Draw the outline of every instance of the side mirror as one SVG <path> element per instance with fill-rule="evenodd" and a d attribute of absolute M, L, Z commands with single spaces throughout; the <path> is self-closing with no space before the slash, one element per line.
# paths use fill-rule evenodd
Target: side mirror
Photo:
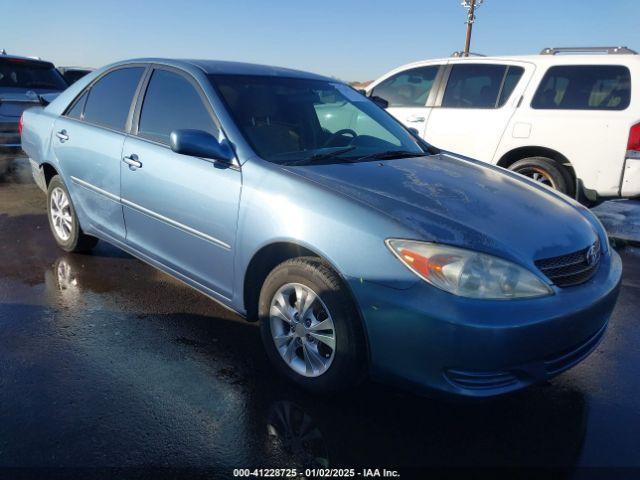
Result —
<path fill-rule="evenodd" d="M 386 109 L 389 107 L 389 102 L 386 100 L 378 96 L 372 96 L 368 98 L 381 108 Z"/>
<path fill-rule="evenodd" d="M 222 161 L 229 163 L 234 159 L 234 153 L 227 142 L 220 143 L 214 136 L 201 130 L 185 129 L 171 131 L 170 140 L 170 146 L 172 151 L 180 154 Z"/>

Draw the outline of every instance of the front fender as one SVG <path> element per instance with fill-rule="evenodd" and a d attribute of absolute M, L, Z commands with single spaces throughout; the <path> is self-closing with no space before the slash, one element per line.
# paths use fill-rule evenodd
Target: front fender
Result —
<path fill-rule="evenodd" d="M 264 247 L 273 243 L 286 242 L 295 244 L 314 252 L 328 262 L 347 282 L 367 280 L 396 288 L 408 288 L 416 283 L 417 278 L 395 258 L 385 245 L 385 239 L 391 237 L 409 237 L 415 235 L 400 224 L 373 209 L 303 178 L 291 174 L 278 167 L 259 160 L 245 162 L 243 166 L 243 187 L 240 206 L 235 251 L 235 279 L 233 303 L 238 310 L 245 311 L 243 298 L 244 282 L 248 267 L 253 256 Z"/>

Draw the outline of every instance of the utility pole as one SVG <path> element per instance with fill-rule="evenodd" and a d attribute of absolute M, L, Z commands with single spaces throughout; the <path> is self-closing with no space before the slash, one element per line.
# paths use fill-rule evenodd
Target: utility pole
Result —
<path fill-rule="evenodd" d="M 470 50 L 471 39 L 473 24 L 475 20 L 475 11 L 483 2 L 483 0 L 463 0 L 461 3 L 462 6 L 468 9 L 466 38 L 464 51 L 462 56 L 469 56 Z"/>

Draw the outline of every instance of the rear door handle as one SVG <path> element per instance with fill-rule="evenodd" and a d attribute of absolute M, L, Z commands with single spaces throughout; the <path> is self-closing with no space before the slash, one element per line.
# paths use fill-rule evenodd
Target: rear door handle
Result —
<path fill-rule="evenodd" d="M 64 129 L 57 132 L 56 131 L 56 135 L 60 142 L 63 143 L 68 140 L 69 140 L 69 137 L 66 130 Z"/>
<path fill-rule="evenodd" d="M 123 157 L 123 162 L 130 166 L 130 167 L 137 168 L 142 168 L 142 163 L 138 160 L 138 156 L 135 154 L 131 154 L 131 155 Z"/>
<path fill-rule="evenodd" d="M 416 123 L 421 123 L 426 121 L 424 120 L 426 120 L 424 116 L 416 115 L 412 115 L 406 119 L 407 122 Z"/>

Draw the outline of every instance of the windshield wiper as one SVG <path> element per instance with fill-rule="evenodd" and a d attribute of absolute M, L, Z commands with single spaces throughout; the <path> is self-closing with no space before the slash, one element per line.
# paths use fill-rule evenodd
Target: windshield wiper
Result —
<path fill-rule="evenodd" d="M 291 161 L 283 163 L 283 165 L 291 166 L 295 166 L 306 165 L 319 161 L 339 156 L 343 154 L 351 151 L 355 149 L 355 146 L 351 146 L 325 153 L 319 153 L 303 159 Z"/>
<path fill-rule="evenodd" d="M 390 159 L 395 159 L 426 156 L 429 156 L 430 154 L 426 152 L 415 152 L 404 150 L 389 150 L 386 151 L 374 153 L 357 158 L 355 161 L 361 161 L 377 159 L 379 160 Z"/>

